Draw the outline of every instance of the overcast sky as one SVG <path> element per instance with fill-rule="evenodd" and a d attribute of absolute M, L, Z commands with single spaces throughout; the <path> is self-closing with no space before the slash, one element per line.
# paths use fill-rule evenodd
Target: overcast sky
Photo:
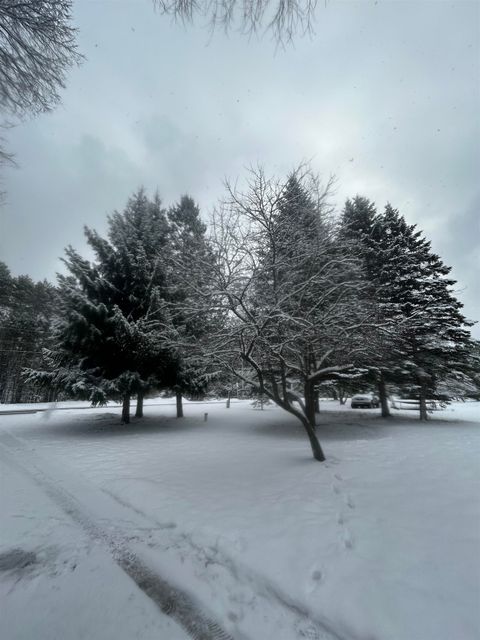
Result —
<path fill-rule="evenodd" d="M 69 243 L 84 251 L 82 232 L 84 223 L 104 231 L 107 214 L 123 207 L 129 195 L 142 183 L 152 193 L 157 187 L 166 205 L 188 192 L 198 201 L 206 214 L 223 192 L 222 180 L 243 175 L 245 166 L 261 162 L 269 172 L 284 174 L 306 158 L 320 175 L 337 175 L 337 204 L 358 193 L 374 200 L 381 209 L 388 200 L 412 223 L 418 223 L 459 282 L 458 295 L 469 318 L 480 320 L 480 2 L 367 0 L 319 2 L 314 36 L 296 40 L 295 46 L 278 51 L 269 37 L 259 40 L 219 33 L 212 38 L 200 24 L 185 28 L 154 12 L 151 0 L 77 0 L 73 9 L 80 50 L 87 58 L 82 67 L 72 70 L 62 104 L 52 113 L 20 125 L 8 132 L 8 147 L 15 152 L 19 168 L 2 170 L 7 202 L 1 209 L 0 257 L 14 274 L 27 273 L 36 279 L 54 279 L 64 247 Z"/>

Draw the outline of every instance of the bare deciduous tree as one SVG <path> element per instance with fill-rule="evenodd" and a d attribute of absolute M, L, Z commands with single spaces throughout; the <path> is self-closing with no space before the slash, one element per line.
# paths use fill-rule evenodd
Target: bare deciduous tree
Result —
<path fill-rule="evenodd" d="M 155 5 L 160 11 L 184 22 L 192 22 L 196 16 L 206 19 L 212 31 L 219 27 L 227 31 L 236 24 L 240 31 L 249 35 L 262 31 L 271 32 L 277 43 L 284 44 L 292 40 L 297 35 L 304 35 L 312 31 L 312 27 L 317 0 L 261 0 L 153 0 Z"/>
<path fill-rule="evenodd" d="M 23 117 L 30 113 L 37 114 L 51 109 L 60 101 L 59 90 L 65 86 L 66 73 L 69 67 L 81 61 L 82 57 L 77 50 L 75 40 L 76 29 L 71 26 L 71 0 L 0 0 L 0 114 L 6 114 Z M 13 157 L 4 146 L 4 139 L 0 135 L 0 164 L 13 164 Z M 12 125 L 4 121 L 0 126 L 4 129 Z M 0 191 L 0 205 L 4 197 L 4 192 Z"/>
<path fill-rule="evenodd" d="M 210 270 L 211 286 L 205 298 L 206 308 L 216 308 L 224 314 L 224 322 L 219 329 L 210 333 L 205 348 L 210 357 L 260 394 L 264 395 L 298 419 L 306 430 L 315 460 L 323 461 L 325 457 L 315 432 L 315 387 L 323 381 L 356 376 L 368 349 L 367 337 L 372 328 L 371 308 L 362 298 L 363 282 L 357 259 L 352 254 L 348 245 L 338 240 L 335 226 L 329 218 L 328 198 L 331 184 L 321 191 L 318 182 L 310 172 L 301 167 L 285 182 L 267 178 L 262 170 L 253 170 L 247 187 L 242 193 L 229 186 L 227 200 L 214 214 L 211 242 L 216 256 L 216 267 Z"/>
<path fill-rule="evenodd" d="M 4 136 L 0 134 L 0 168 L 4 165 L 15 165 L 13 154 L 9 153 L 4 146 Z M 5 193 L 2 189 L 2 178 L 0 173 L 0 205 L 2 205 L 4 201 L 5 197 Z M 0 123 L 0 132 L 9 128 L 9 123 Z"/>
<path fill-rule="evenodd" d="M 76 29 L 71 26 L 71 0 L 0 0 L 0 105 L 3 110 L 19 115 L 50 110 L 59 100 L 59 89 L 64 87 L 66 72 L 73 64 L 80 62 L 81 57 L 77 50 L 75 39 Z"/>

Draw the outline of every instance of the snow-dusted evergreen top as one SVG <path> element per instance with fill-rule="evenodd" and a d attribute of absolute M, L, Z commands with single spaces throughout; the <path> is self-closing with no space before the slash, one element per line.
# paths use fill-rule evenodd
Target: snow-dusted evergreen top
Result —
<path fill-rule="evenodd" d="M 205 251 L 205 228 L 200 221 L 198 209 L 190 198 L 185 197 L 167 213 L 157 195 L 151 200 L 141 188 L 128 202 L 124 212 L 116 212 L 108 218 L 108 238 L 103 238 L 95 231 L 85 227 L 85 234 L 94 254 L 93 261 L 86 260 L 71 247 L 67 247 L 65 262 L 69 275 L 59 275 L 61 317 L 56 328 L 56 343 L 50 359 L 56 364 L 44 378 L 78 396 L 102 403 L 109 397 L 126 397 L 133 393 L 144 393 L 149 387 L 199 391 L 205 383 L 199 358 L 193 359 L 182 351 L 182 336 L 201 331 L 179 308 L 183 298 L 179 262 L 185 257 L 184 270 L 193 268 L 196 252 Z"/>
<path fill-rule="evenodd" d="M 396 209 L 388 203 L 382 213 L 377 213 L 374 205 L 365 198 L 358 197 L 346 203 L 342 221 L 344 235 L 357 241 L 380 317 L 391 327 L 384 339 L 384 349 L 376 363 L 388 380 L 406 384 L 424 396 L 434 394 L 439 382 L 449 379 L 462 380 L 472 375 L 472 343 L 469 330 L 471 324 L 461 313 L 462 305 L 456 298 L 453 291 L 455 281 L 448 277 L 451 271 L 433 251 L 429 242 L 415 225 L 409 225 Z"/>
<path fill-rule="evenodd" d="M 358 375 L 366 352 L 367 336 L 372 331 L 373 311 L 362 293 L 365 285 L 359 261 L 352 253 L 349 243 L 340 238 L 331 220 L 328 200 L 330 185 L 322 191 L 317 179 L 301 167 L 282 182 L 267 178 L 262 170 L 252 170 L 247 188 L 242 192 L 229 188 L 226 200 L 216 212 L 213 220 L 211 242 L 216 261 L 209 265 L 210 285 L 204 296 L 205 309 L 216 309 L 225 320 L 209 331 L 206 351 L 210 357 L 255 389 L 297 417 L 305 427 L 316 459 L 323 460 L 323 454 L 315 434 L 315 383 L 343 374 Z"/>

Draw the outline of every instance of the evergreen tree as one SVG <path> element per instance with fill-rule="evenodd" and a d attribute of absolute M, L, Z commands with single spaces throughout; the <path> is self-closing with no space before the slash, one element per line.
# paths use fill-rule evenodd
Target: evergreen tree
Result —
<path fill-rule="evenodd" d="M 97 233 L 87 229 L 86 233 L 89 241 L 103 262 L 101 274 L 112 286 L 108 302 L 118 306 L 124 313 L 128 321 L 136 322 L 141 332 L 151 332 L 150 340 L 155 336 L 157 341 L 161 334 L 163 343 L 168 332 L 169 317 L 166 307 L 170 295 L 168 289 L 169 263 L 171 251 L 169 245 L 169 227 L 165 211 L 157 193 L 150 201 L 142 187 L 131 197 L 123 213 L 115 212 L 109 219 L 109 241 L 105 242 Z M 135 385 L 137 400 L 136 416 L 140 418 L 143 414 L 143 397 L 150 387 L 159 385 L 155 382 L 154 365 L 150 361 Z M 166 359 L 166 346 L 162 343 L 162 362 Z M 174 368 L 171 362 L 167 369 L 170 377 Z"/>
<path fill-rule="evenodd" d="M 12 277 L 4 264 L 0 262 L 0 402 L 5 403 L 13 403 L 26 402 L 39 399 L 36 388 L 26 380 L 23 374 L 24 369 L 43 365 L 43 349 L 49 345 L 52 320 L 54 315 L 56 294 L 54 287 L 45 281 L 35 283 L 27 276 Z M 42 399 L 50 400 L 48 389 Z"/>
<path fill-rule="evenodd" d="M 141 398 L 146 390 L 152 387 L 170 386 L 175 374 L 176 364 L 167 345 L 171 320 L 169 316 L 167 283 L 168 259 L 168 223 L 158 195 L 151 202 L 141 188 L 129 201 L 123 213 L 114 213 L 109 219 L 108 238 L 103 238 L 93 230 L 85 229 L 87 240 L 96 258 L 91 262 L 83 258 L 71 247 L 67 248 L 65 262 L 69 275 L 59 277 L 62 318 L 56 329 L 56 348 L 53 356 L 57 366 L 50 382 L 62 386 L 80 397 L 87 397 L 94 403 L 104 402 L 109 398 L 121 397 L 123 402 L 122 416 L 123 422 L 129 422 L 130 395 L 136 394 Z"/>
<path fill-rule="evenodd" d="M 383 277 L 384 263 L 392 254 L 397 239 L 383 233 L 382 217 L 378 215 L 374 203 L 364 197 L 357 195 L 354 199 L 346 201 L 341 220 L 340 234 L 351 243 L 352 249 L 363 263 L 367 284 L 364 294 L 375 307 L 378 331 L 371 335 L 368 374 L 364 377 L 365 382 L 376 385 L 383 417 L 389 417 L 389 412 L 387 384 L 394 381 L 395 360 L 398 355 L 398 336 L 396 330 L 398 319 L 398 312 L 389 299 L 389 282 Z"/>
<path fill-rule="evenodd" d="M 325 458 L 315 431 L 315 389 L 323 381 L 359 375 L 370 333 L 370 310 L 362 295 L 363 277 L 356 259 L 329 219 L 328 192 L 319 192 L 317 181 L 307 172 L 299 170 L 284 182 L 266 178 L 262 170 L 253 171 L 246 192 L 240 193 L 231 189 L 229 201 L 218 211 L 213 226 L 213 244 L 218 260 L 212 272 L 215 304 L 224 312 L 225 324 L 210 336 L 210 351 L 215 360 L 259 394 L 267 397 L 300 421 L 309 440 L 314 458 L 322 462 Z"/>
<path fill-rule="evenodd" d="M 0 319 L 6 311 L 8 307 L 11 293 L 13 285 L 13 280 L 9 270 L 6 264 L 0 261 Z"/>
<path fill-rule="evenodd" d="M 371 314 L 359 260 L 353 256 L 350 246 L 334 227 L 328 202 L 329 184 L 323 192 L 319 190 L 315 179 L 309 173 L 295 172 L 288 179 L 278 204 L 278 213 L 274 216 L 272 225 L 273 245 L 265 256 L 265 262 L 273 261 L 275 285 L 269 289 L 275 296 L 286 287 L 291 293 L 282 301 L 282 313 L 313 320 L 310 335 L 305 334 L 303 344 L 297 344 L 306 361 L 306 367 L 311 373 L 317 370 L 321 361 L 326 368 L 347 360 L 362 366 L 364 355 L 358 340 L 360 335 L 373 332 L 364 325 L 365 318 Z M 315 425 L 315 414 L 318 409 L 318 380 L 304 385 L 303 391 L 308 419 Z M 346 381 L 357 378 L 360 373 L 353 368 L 348 372 L 335 372 L 331 378 Z M 342 328 L 353 325 L 356 318 L 360 325 L 346 335 Z M 330 314 L 333 323 L 324 322 Z M 264 299 L 265 292 L 261 291 L 260 299 Z M 287 333 L 291 331 L 291 327 L 284 327 Z M 279 334 L 279 342 L 284 338 Z M 356 354 L 352 361 L 354 350 Z"/>
<path fill-rule="evenodd" d="M 383 296 L 398 313 L 403 359 L 401 374 L 413 382 L 420 401 L 420 419 L 427 419 L 426 398 L 435 393 L 439 382 L 447 378 L 459 379 L 470 374 L 470 357 L 472 346 L 469 327 L 473 324 L 466 320 L 461 311 L 463 305 L 457 300 L 452 291 L 456 281 L 448 277 L 451 270 L 431 249 L 431 244 L 414 225 L 408 225 L 398 211 L 387 205 L 383 217 L 383 233 L 387 244 L 395 239 L 400 240 L 394 246 L 381 274 L 381 282 L 388 282 L 390 286 L 382 288 Z"/>
<path fill-rule="evenodd" d="M 408 225 L 400 213 L 388 204 L 382 214 L 377 214 L 373 205 L 367 199 L 358 197 L 346 203 L 343 218 L 343 233 L 359 243 L 359 252 L 365 263 L 367 276 L 371 284 L 371 291 L 381 323 L 387 329 L 379 334 L 380 348 L 374 349 L 370 370 L 378 372 L 379 394 L 385 405 L 381 413 L 386 414 L 385 382 L 392 382 L 409 387 L 420 399 L 421 419 L 426 419 L 426 397 L 434 394 L 440 381 L 448 378 L 460 380 L 470 375 L 469 355 L 473 349 L 468 328 L 470 324 L 461 313 L 462 306 L 451 291 L 455 281 L 447 277 L 450 270 L 432 250 L 430 245 L 416 225 Z"/>
<path fill-rule="evenodd" d="M 168 212 L 170 253 L 169 284 L 169 298 L 173 330 L 171 334 L 172 341 L 171 346 L 177 357 L 177 364 L 174 388 L 177 401 L 177 417 L 183 417 L 182 395 L 198 396 L 203 394 L 212 376 L 210 362 L 201 356 L 201 352 L 195 346 L 207 335 L 212 325 L 216 321 L 212 312 L 206 313 L 203 307 L 202 300 L 210 286 L 210 271 L 213 266 L 214 259 L 206 237 L 207 226 L 201 220 L 199 208 L 191 197 L 184 195 L 177 204 L 170 208 Z"/>
<path fill-rule="evenodd" d="M 377 222 L 378 218 L 376 208 L 374 204 L 366 198 L 357 195 L 353 200 L 347 200 L 343 211 L 341 223 L 341 234 L 352 242 L 355 252 L 363 259 L 367 279 L 370 284 L 370 292 L 374 291 L 377 287 L 373 283 L 377 280 L 379 261 L 378 251 Z"/>

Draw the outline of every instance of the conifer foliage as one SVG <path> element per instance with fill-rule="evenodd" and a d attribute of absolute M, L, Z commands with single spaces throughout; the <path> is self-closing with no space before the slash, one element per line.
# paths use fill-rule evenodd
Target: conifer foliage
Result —
<path fill-rule="evenodd" d="M 186 394 L 196 397 L 203 395 L 212 376 L 211 364 L 201 356 L 201 352 L 198 348 L 198 342 L 205 339 L 216 321 L 212 309 L 204 309 L 201 301 L 210 286 L 211 270 L 214 266 L 214 258 L 207 239 L 207 227 L 201 220 L 199 208 L 191 197 L 185 195 L 168 211 L 170 256 L 169 263 L 169 303 L 171 311 L 172 328 L 170 348 L 175 352 L 177 365 L 175 372 L 174 389 L 177 400 L 177 417 L 183 417 L 182 396 Z"/>
<path fill-rule="evenodd" d="M 142 188 L 131 197 L 123 211 L 109 215 L 106 238 L 86 227 L 84 233 L 94 257 L 88 261 L 70 246 L 66 250 L 66 274 L 60 276 L 57 289 L 25 277 L 13 278 L 0 262 L 0 391 L 3 400 L 20 401 L 26 389 L 43 388 L 43 398 L 61 393 L 100 404 L 112 398 L 122 400 L 122 421 L 130 422 L 130 397 L 137 396 L 137 416 L 142 417 L 144 395 L 151 390 L 169 390 L 177 395 L 177 417 L 183 416 L 182 396 L 202 396 L 214 376 L 229 383 L 235 378 L 255 396 L 272 401 L 298 419 L 305 429 L 315 460 L 325 459 L 315 428 L 319 387 L 334 386 L 343 396 L 357 385 L 377 384 L 384 416 L 389 415 L 388 386 L 418 397 L 421 419 L 427 419 L 427 398 L 448 395 L 450 389 L 478 394 L 480 353 L 454 292 L 455 280 L 422 233 L 389 204 L 379 213 L 373 203 L 360 195 L 347 201 L 340 220 L 333 218 L 330 204 L 331 182 L 322 188 L 308 167 L 300 166 L 285 179 L 268 178 L 262 169 L 252 169 L 243 191 L 227 185 L 227 196 L 212 217 L 209 234 L 194 200 L 186 195 L 167 210 L 157 195 L 150 199 Z"/>
<path fill-rule="evenodd" d="M 0 403 L 16 403 L 51 399 L 51 390 L 46 390 L 40 395 L 35 387 L 27 382 L 23 374 L 25 368 L 46 366 L 43 350 L 49 346 L 51 341 L 51 329 L 55 311 L 56 293 L 55 288 L 46 281 L 36 283 L 29 277 L 24 275 L 13 277 L 6 266 L 0 262 Z"/>
<path fill-rule="evenodd" d="M 129 423 L 130 399 L 134 393 L 140 398 L 151 387 L 169 386 L 174 378 L 176 365 L 175 356 L 168 348 L 166 339 L 171 325 L 168 303 L 168 222 L 159 198 L 149 199 L 143 190 L 139 190 L 130 200 L 122 213 L 115 212 L 108 220 L 108 238 L 103 238 L 91 229 L 85 228 L 86 238 L 96 258 L 92 261 L 85 260 L 71 247 L 67 248 L 65 262 L 69 274 L 59 276 L 59 282 L 62 317 L 56 329 L 56 346 L 52 356 L 56 363 L 55 372 L 46 376 L 50 384 L 62 387 L 78 397 L 88 398 L 95 403 L 103 403 L 109 398 L 121 398 L 123 402 L 122 419 Z"/>
<path fill-rule="evenodd" d="M 315 432 L 315 388 L 321 381 L 358 376 L 366 353 L 366 344 L 372 321 L 369 305 L 362 299 L 363 278 L 358 259 L 352 255 L 349 245 L 340 238 L 329 217 L 328 188 L 320 190 L 318 180 L 301 166 L 285 182 L 267 178 L 262 170 L 253 170 L 247 189 L 242 193 L 230 188 L 228 200 L 216 216 L 213 241 L 217 259 L 213 273 L 213 303 L 224 312 L 225 324 L 210 334 L 209 347 L 212 356 L 257 393 L 265 396 L 296 417 L 304 427 L 315 460 L 324 461 L 324 454 Z"/>
<path fill-rule="evenodd" d="M 370 289 L 385 330 L 381 335 L 382 347 L 369 364 L 380 373 L 378 380 L 381 399 L 386 399 L 385 383 L 393 382 L 414 393 L 420 400 L 420 419 L 427 419 L 426 398 L 434 396 L 440 383 L 447 381 L 465 382 L 475 374 L 471 356 L 473 349 L 469 328 L 471 324 L 461 313 L 462 305 L 456 298 L 453 291 L 455 281 L 449 277 L 450 270 L 431 249 L 431 245 L 415 225 L 409 225 L 401 214 L 388 203 L 382 213 L 378 214 L 373 204 L 366 199 L 358 196 L 352 201 L 347 201 L 342 220 L 344 233 L 358 243 L 358 252 L 364 261 L 365 271 L 370 284 Z"/>

